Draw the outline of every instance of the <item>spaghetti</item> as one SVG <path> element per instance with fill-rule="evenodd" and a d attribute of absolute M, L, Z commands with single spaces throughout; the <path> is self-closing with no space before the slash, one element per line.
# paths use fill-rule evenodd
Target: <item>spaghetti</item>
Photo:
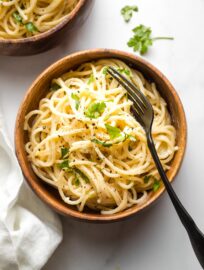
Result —
<path fill-rule="evenodd" d="M 128 98 L 126 90 L 107 73 L 107 67 L 112 66 L 121 72 L 137 86 L 149 100 L 153 107 L 155 116 L 152 131 L 154 140 L 158 155 L 165 170 L 170 168 L 169 163 L 172 159 L 177 148 L 176 143 L 176 130 L 172 124 L 165 102 L 156 89 L 155 84 L 147 81 L 140 72 L 130 68 L 122 61 L 115 59 L 104 59 L 94 62 L 87 63 L 80 65 L 76 70 L 71 71 L 52 81 L 49 93 L 39 102 L 39 108 L 28 113 L 25 119 L 25 128 L 28 132 L 29 140 L 25 147 L 33 169 L 39 178 L 58 189 L 61 197 L 67 204 L 77 206 L 79 211 L 83 211 L 85 206 L 99 211 L 103 214 L 114 214 L 135 205 L 145 203 L 151 190 L 156 191 L 159 187 L 158 174 L 147 146 L 145 133 L 133 116 L 130 111 L 132 103 Z"/>
<path fill-rule="evenodd" d="M 63 21 L 70 12 L 74 9 L 77 4 L 79 0 L 22 0 L 0 0 L 0 38 L 7 39 L 14 39 L 25 38 L 45 32 L 49 30 Z"/>

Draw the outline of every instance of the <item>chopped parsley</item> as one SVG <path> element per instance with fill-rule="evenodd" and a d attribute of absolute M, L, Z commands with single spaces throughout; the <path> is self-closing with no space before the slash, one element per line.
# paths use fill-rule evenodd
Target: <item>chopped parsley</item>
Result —
<path fill-rule="evenodd" d="M 69 162 L 67 158 L 66 160 L 62 161 L 59 165 L 60 170 L 61 169 L 68 170 L 72 169 L 69 167 Z"/>
<path fill-rule="evenodd" d="M 52 83 L 50 89 L 50 91 L 56 91 L 62 87 L 56 83 Z"/>
<path fill-rule="evenodd" d="M 89 179 L 82 171 L 77 168 L 74 168 L 75 173 L 79 175 L 82 179 L 84 179 L 86 183 L 89 183 Z"/>
<path fill-rule="evenodd" d="M 118 138 L 122 136 L 124 137 L 124 133 L 122 133 L 122 132 L 119 128 L 112 126 L 108 124 L 105 124 L 105 126 L 110 137 L 110 139 L 114 139 Z"/>
<path fill-rule="evenodd" d="M 89 179 L 88 178 L 82 171 L 77 168 L 74 168 L 73 166 L 73 168 L 69 166 L 69 160 L 67 159 L 63 161 L 58 165 L 60 169 L 63 169 L 65 171 L 70 172 L 74 174 L 77 180 L 77 176 L 79 176 L 87 183 L 89 183 Z"/>
<path fill-rule="evenodd" d="M 131 19 L 133 15 L 133 12 L 137 12 L 138 11 L 138 7 L 134 5 L 132 6 L 127 5 L 125 6 L 121 9 L 121 14 L 123 17 L 125 22 L 129 22 Z"/>
<path fill-rule="evenodd" d="M 131 75 L 130 70 L 129 70 L 125 68 L 118 68 L 117 71 L 121 73 L 125 73 L 128 77 L 129 76 Z"/>
<path fill-rule="evenodd" d="M 160 187 L 160 181 L 155 178 L 154 177 L 153 191 L 156 192 Z"/>
<path fill-rule="evenodd" d="M 150 175 L 146 175 L 143 180 L 144 180 L 144 183 L 147 184 L 152 176 Z"/>
<path fill-rule="evenodd" d="M 151 179 L 155 182 L 153 182 L 153 187 L 152 187 L 154 192 L 156 192 L 160 187 L 160 181 L 153 176 L 151 175 L 148 175 L 144 176 L 143 180 L 145 184 L 148 184 Z"/>
<path fill-rule="evenodd" d="M 95 138 L 96 139 L 92 139 L 91 141 L 97 144 L 101 145 L 105 147 L 109 147 L 113 145 L 110 143 L 104 142 L 99 140 Z"/>
<path fill-rule="evenodd" d="M 16 11 L 12 14 L 16 22 L 22 24 L 23 23 L 23 19 L 19 13 L 20 12 Z"/>
<path fill-rule="evenodd" d="M 25 24 L 25 26 L 28 32 L 34 33 L 35 32 L 39 32 L 39 31 L 35 25 L 31 22 L 29 22 Z"/>
<path fill-rule="evenodd" d="M 61 150 L 61 159 L 65 159 L 63 158 L 67 157 L 68 153 L 69 153 L 69 149 L 66 147 L 62 147 Z"/>
<path fill-rule="evenodd" d="M 97 118 L 101 116 L 104 111 L 106 107 L 106 106 L 105 102 L 96 102 L 98 103 L 94 103 L 90 104 L 85 112 L 85 116 L 89 117 L 90 118 Z"/>
<path fill-rule="evenodd" d="M 73 93 L 71 95 L 72 99 L 76 100 L 75 101 L 75 106 L 76 110 L 78 110 L 80 105 L 80 98 L 78 97 L 79 96 Z"/>
<path fill-rule="evenodd" d="M 108 69 L 107 65 L 105 68 L 104 66 L 102 73 L 105 75 L 107 75 Z"/>
<path fill-rule="evenodd" d="M 142 25 L 140 25 L 136 27 L 132 30 L 134 34 L 133 33 L 133 37 L 130 38 L 127 44 L 130 48 L 131 46 L 136 53 L 137 50 L 140 54 L 144 54 L 148 52 L 149 46 L 153 46 L 152 45 L 155 40 L 163 39 L 172 40 L 174 39 L 171 37 L 158 37 L 152 38 L 152 31 L 150 27 L 147 27 L 141 24 Z"/>
<path fill-rule="evenodd" d="M 118 143 L 121 142 L 125 141 L 126 139 L 130 139 L 130 140 L 135 142 L 136 140 L 136 138 L 134 136 L 127 134 L 123 132 L 118 128 L 110 125 L 109 124 L 105 124 L 105 126 L 109 135 L 111 140 L 118 139 Z"/>
<path fill-rule="evenodd" d="M 95 79 L 93 73 L 92 73 L 89 78 L 88 82 L 88 86 L 89 85 L 94 82 Z"/>
<path fill-rule="evenodd" d="M 75 179 L 75 184 L 77 187 L 78 185 L 79 187 L 80 181 L 77 176 Z"/>

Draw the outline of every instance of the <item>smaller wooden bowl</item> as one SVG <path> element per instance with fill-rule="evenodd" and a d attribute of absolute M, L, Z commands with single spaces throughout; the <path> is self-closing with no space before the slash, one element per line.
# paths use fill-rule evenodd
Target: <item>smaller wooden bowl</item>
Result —
<path fill-rule="evenodd" d="M 2 55 L 19 56 L 32 55 L 40 53 L 48 50 L 55 47 L 61 43 L 65 39 L 71 38 L 69 35 L 70 32 L 78 27 L 82 26 L 81 25 L 89 15 L 93 1 L 94 0 L 80 0 L 76 6 L 66 18 L 60 23 L 51 29 L 45 32 L 38 35 L 27 38 L 15 39 L 0 39 L 0 54 Z"/>
<path fill-rule="evenodd" d="M 54 77 L 56 78 L 70 70 L 85 62 L 105 58 L 115 58 L 120 59 L 132 67 L 142 72 L 143 75 L 148 79 L 155 82 L 158 90 L 167 103 L 170 114 L 174 125 L 177 131 L 177 139 L 176 143 L 179 148 L 174 157 L 171 163 L 171 167 L 167 174 L 170 181 L 172 181 L 181 166 L 186 146 L 186 135 L 187 129 L 185 116 L 182 104 L 175 90 L 165 76 L 153 66 L 140 57 L 122 51 L 102 49 L 97 49 L 95 50 L 90 50 L 77 53 L 68 56 L 55 63 L 43 72 L 33 83 L 27 93 L 21 105 L 16 119 L 15 140 L 16 154 L 24 175 L 27 181 L 36 194 L 45 202 L 58 212 L 64 215 L 71 216 L 78 219 L 86 221 L 103 222 L 111 222 L 123 219 L 135 214 L 144 209 L 158 199 L 164 191 L 164 187 L 162 187 L 156 192 L 151 192 L 149 195 L 149 199 L 143 205 L 136 205 L 126 210 L 116 214 L 110 215 L 102 215 L 92 211 L 80 212 L 74 207 L 65 204 L 58 193 L 58 191 L 46 184 L 35 175 L 29 163 L 25 149 L 25 145 L 28 139 L 27 134 L 23 129 L 25 116 L 30 111 L 38 108 L 39 101 L 45 96 L 49 88 L 50 83 Z"/>

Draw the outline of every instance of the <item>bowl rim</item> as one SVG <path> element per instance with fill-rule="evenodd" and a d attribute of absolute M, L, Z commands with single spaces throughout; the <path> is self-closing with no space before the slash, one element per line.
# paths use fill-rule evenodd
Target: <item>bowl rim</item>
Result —
<path fill-rule="evenodd" d="M 176 163 L 171 173 L 170 182 L 172 182 L 179 171 L 183 160 L 186 148 L 187 134 L 187 125 L 185 113 L 180 99 L 176 91 L 173 86 L 162 72 L 155 67 L 143 58 L 135 55 L 131 53 L 119 50 L 113 49 L 107 49 L 99 48 L 93 49 L 85 50 L 73 53 L 68 55 L 57 61 L 51 65 L 40 74 L 34 81 L 26 93 L 22 102 L 19 108 L 16 120 L 15 131 L 15 145 L 16 155 L 24 176 L 27 182 L 38 196 L 47 204 L 53 209 L 57 212 L 63 215 L 75 218 L 75 219 L 83 221 L 103 223 L 119 221 L 128 218 L 145 209 L 159 198 L 163 194 L 165 190 L 164 185 L 145 203 L 141 205 L 134 209 L 134 205 L 128 209 L 118 213 L 111 215 L 105 215 L 82 212 L 69 208 L 69 206 L 65 206 L 61 203 L 57 203 L 40 188 L 36 182 L 29 173 L 29 170 L 27 170 L 26 159 L 24 160 L 22 153 L 21 144 L 19 139 L 18 139 L 21 135 L 21 129 L 18 124 L 21 118 L 23 111 L 24 104 L 26 104 L 27 98 L 38 83 L 43 78 L 57 67 L 69 60 L 75 58 L 79 58 L 87 54 L 92 56 L 91 61 L 97 60 L 102 56 L 104 56 L 100 58 L 115 58 L 124 59 L 137 62 L 149 69 L 158 77 L 164 82 L 168 89 L 173 95 L 176 105 L 179 110 L 178 114 L 181 120 L 182 126 L 181 128 L 182 134 L 179 139 L 183 143 L 179 150 L 179 155 Z M 106 56 L 102 55 L 106 54 Z"/>
<path fill-rule="evenodd" d="M 87 0 L 78 0 L 78 2 L 77 4 L 71 12 L 65 16 L 65 18 L 58 24 L 50 29 L 46 31 L 41 33 L 34 36 L 16 39 L 10 39 L 12 38 L 6 39 L 0 38 L 0 44 L 11 44 L 9 43 L 18 44 L 24 44 L 32 42 L 34 42 L 45 39 L 51 36 L 65 27 L 69 22 L 75 18 L 80 10 L 83 6 Z"/>

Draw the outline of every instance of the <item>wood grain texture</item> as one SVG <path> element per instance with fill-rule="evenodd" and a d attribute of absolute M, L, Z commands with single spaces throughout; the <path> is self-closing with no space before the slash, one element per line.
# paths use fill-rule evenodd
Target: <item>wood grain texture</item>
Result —
<path fill-rule="evenodd" d="M 90 13 L 91 9 L 93 5 L 93 0 L 79 0 L 78 4 L 66 18 L 59 24 L 48 31 L 45 32 L 38 35 L 27 38 L 15 39 L 0 39 L 0 54 L 2 55 L 19 56 L 32 55 L 40 53 L 48 50 L 55 47 L 61 43 L 65 39 L 70 38 L 69 34 L 76 28 L 81 26 L 86 19 Z"/>
<path fill-rule="evenodd" d="M 132 54 L 120 51 L 107 49 L 94 49 L 71 54 L 55 63 L 43 72 L 33 83 L 27 92 L 19 110 L 16 121 L 15 136 L 15 144 L 17 157 L 26 180 L 37 195 L 45 202 L 55 210 L 61 214 L 73 217 L 83 221 L 104 222 L 111 222 L 120 220 L 131 216 L 146 208 L 158 199 L 164 191 L 164 187 L 162 185 L 157 192 L 151 192 L 146 203 L 142 205 L 132 207 L 119 213 L 105 216 L 87 209 L 85 212 L 81 213 L 74 207 L 68 205 L 63 202 L 58 193 L 58 191 L 46 184 L 35 175 L 29 163 L 25 149 L 25 144 L 28 140 L 27 133 L 23 128 L 25 115 L 32 110 L 37 108 L 41 98 L 45 96 L 49 88 L 50 83 L 52 79 L 58 77 L 69 70 L 85 62 L 96 60 L 102 58 L 118 58 L 125 62 L 130 66 L 142 72 L 147 79 L 155 82 L 158 90 L 167 103 L 170 114 L 174 125 L 177 131 L 177 144 L 179 148 L 174 157 L 171 163 L 171 167 L 167 174 L 170 181 L 172 181 L 178 172 L 184 156 L 186 145 L 187 128 L 185 115 L 182 104 L 174 88 L 164 75 L 159 70 L 143 59 Z"/>

